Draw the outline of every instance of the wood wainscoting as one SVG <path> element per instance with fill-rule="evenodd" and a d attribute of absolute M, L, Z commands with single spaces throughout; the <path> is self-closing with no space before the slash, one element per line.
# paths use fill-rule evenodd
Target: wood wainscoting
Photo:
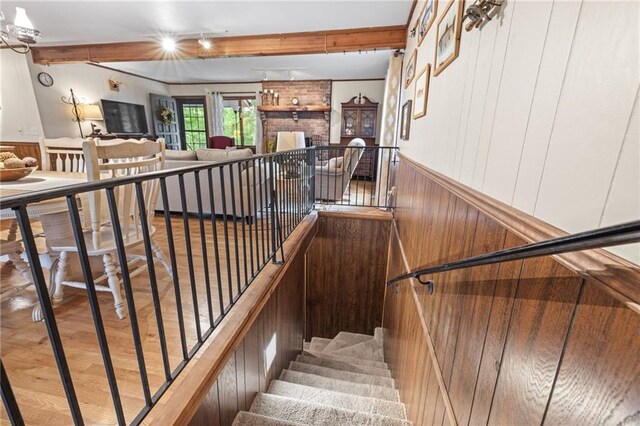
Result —
<path fill-rule="evenodd" d="M 38 160 L 39 164 L 41 160 L 41 154 L 40 147 L 38 142 L 20 142 L 4 141 L 0 141 L 0 146 L 11 146 L 15 148 L 13 153 L 20 158 L 28 157 L 32 157 Z"/>
<path fill-rule="evenodd" d="M 224 319 L 145 419 L 142 424 L 231 425 L 237 413 L 248 409 L 257 393 L 266 391 L 271 381 L 303 350 L 304 313 L 304 287 L 306 254 L 317 229 L 317 216 L 312 214 L 306 217 L 285 242 L 284 250 L 286 261 L 283 266 L 268 264 L 238 300 Z M 269 366 L 264 351 L 271 342 L 275 339 L 275 356 Z"/>
<path fill-rule="evenodd" d="M 416 279 L 401 283 L 398 295 L 387 289 L 384 310 L 385 353 L 407 408 L 409 419 L 418 425 L 467 424 L 527 425 L 534 424 L 632 424 L 640 421 L 640 320 L 638 312 L 640 270 L 636 266 L 600 249 L 580 253 L 517 261 L 437 274 L 429 277 L 436 283 L 432 296 Z M 396 220 L 392 227 L 387 278 L 392 278 L 406 271 L 561 235 L 560 231 L 402 157 L 396 180 L 398 190 Z"/>
<path fill-rule="evenodd" d="M 375 328 L 381 326 L 383 309 L 385 273 L 387 262 L 387 251 L 392 214 L 374 208 L 342 207 L 334 207 L 330 210 L 319 211 L 318 232 L 309 250 L 307 261 L 306 326 L 304 339 L 309 340 L 313 337 L 333 338 L 341 331 L 345 331 L 372 335 Z"/>

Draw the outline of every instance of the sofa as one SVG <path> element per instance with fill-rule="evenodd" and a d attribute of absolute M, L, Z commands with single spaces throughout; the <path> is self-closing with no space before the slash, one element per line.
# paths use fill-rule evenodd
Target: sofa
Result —
<path fill-rule="evenodd" d="M 331 201 L 342 200 L 344 193 L 348 190 L 351 178 L 364 151 L 365 145 L 365 141 L 359 138 L 354 138 L 344 150 L 343 156 L 330 159 L 315 167 L 315 199 L 320 200 Z"/>
<path fill-rule="evenodd" d="M 221 179 L 220 168 L 214 168 L 211 173 L 214 205 L 213 213 L 217 215 L 229 215 L 237 217 L 251 218 L 255 215 L 256 207 L 258 212 L 268 205 L 267 199 L 271 181 L 269 167 L 258 160 L 252 160 L 253 154 L 250 149 L 201 149 L 197 151 L 166 151 L 165 170 L 198 165 L 209 163 L 213 164 L 236 160 L 247 160 L 239 164 L 223 166 Z M 187 213 L 198 214 L 198 204 L 195 172 L 184 173 L 184 182 Z M 180 185 L 178 176 L 172 176 L 166 179 L 168 200 L 168 210 L 173 213 L 182 213 L 182 207 Z M 207 214 L 212 213 L 209 190 L 209 172 L 205 170 L 199 172 L 199 176 L 202 204 L 202 213 Z M 160 193 L 156 206 L 156 211 L 164 211 L 165 207 Z M 223 197 L 222 178 L 224 181 L 224 204 Z M 254 171 L 256 176 L 254 185 Z"/>

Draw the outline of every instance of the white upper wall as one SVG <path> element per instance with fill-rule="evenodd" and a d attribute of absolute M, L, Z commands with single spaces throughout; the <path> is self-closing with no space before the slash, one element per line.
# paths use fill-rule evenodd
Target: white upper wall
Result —
<path fill-rule="evenodd" d="M 439 75 L 431 78 L 427 115 L 412 122 L 410 140 L 399 144 L 402 152 L 427 166 L 569 232 L 576 232 L 640 218 L 640 108 L 639 104 L 640 70 L 639 21 L 640 3 L 624 1 L 519 1 L 507 0 L 501 17 L 490 22 L 481 30 L 463 31 L 459 57 Z M 417 52 L 417 72 L 434 59 L 437 18 Z M 627 245 L 610 250 L 640 264 L 640 245 Z M 402 103 L 414 97 L 414 82 L 402 94 Z M 417 38 L 408 38 L 407 54 L 416 47 Z M 419 2 L 411 22 L 415 23 L 424 3 Z M 438 7 L 440 14 L 448 3 L 441 1 Z"/>
<path fill-rule="evenodd" d="M 144 105 L 146 110 L 149 130 L 153 129 L 149 97 L 150 93 L 169 95 L 169 87 L 165 84 L 86 64 L 71 64 L 44 66 L 34 64 L 29 59 L 29 69 L 45 134 L 47 138 L 66 137 L 80 137 L 77 123 L 72 121 L 71 107 L 61 102 L 61 97 L 70 95 L 69 90 L 72 89 L 77 97 L 87 104 L 99 104 L 101 99 L 105 99 L 140 104 Z M 54 79 L 54 86 L 48 87 L 42 86 L 37 80 L 37 74 L 43 71 L 49 73 Z M 119 92 L 111 91 L 108 82 L 109 78 L 122 82 Z M 85 136 L 91 133 L 91 126 L 89 121 L 82 123 L 83 131 Z M 104 123 L 97 122 L 97 126 L 104 130 Z"/>
<path fill-rule="evenodd" d="M 0 49 L 0 141 L 37 141 L 44 134 L 37 103 L 28 67 L 26 56 L 18 54 L 7 49 Z"/>

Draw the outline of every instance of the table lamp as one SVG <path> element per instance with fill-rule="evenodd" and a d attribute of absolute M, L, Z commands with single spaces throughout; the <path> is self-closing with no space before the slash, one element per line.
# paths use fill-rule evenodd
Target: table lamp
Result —
<path fill-rule="evenodd" d="M 101 134 L 101 129 L 97 128 L 93 121 L 103 121 L 104 119 L 102 112 L 99 105 L 90 104 L 88 105 L 83 105 L 84 119 L 91 121 L 92 133 L 93 135 Z"/>

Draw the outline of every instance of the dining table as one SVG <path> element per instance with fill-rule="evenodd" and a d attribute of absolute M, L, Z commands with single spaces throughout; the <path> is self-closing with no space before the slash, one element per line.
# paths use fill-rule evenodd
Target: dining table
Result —
<path fill-rule="evenodd" d="M 56 189 L 87 182 L 86 173 L 49 171 L 35 171 L 30 175 L 17 181 L 0 182 L 0 221 L 10 221 L 8 228 L 8 233 L 5 241 L 16 241 L 18 226 L 13 209 L 2 207 L 2 202 L 6 197 L 24 195 L 44 190 Z M 42 232 L 38 235 L 45 235 L 47 252 L 39 252 L 39 257 L 42 267 L 49 269 L 53 268 L 54 260 L 58 255 L 49 249 L 56 241 L 69 241 L 73 236 L 66 198 L 60 197 L 27 205 L 27 213 L 33 227 L 35 222 L 39 222 Z M 33 321 L 42 320 L 42 314 L 39 303 L 35 305 L 32 315 Z"/>

